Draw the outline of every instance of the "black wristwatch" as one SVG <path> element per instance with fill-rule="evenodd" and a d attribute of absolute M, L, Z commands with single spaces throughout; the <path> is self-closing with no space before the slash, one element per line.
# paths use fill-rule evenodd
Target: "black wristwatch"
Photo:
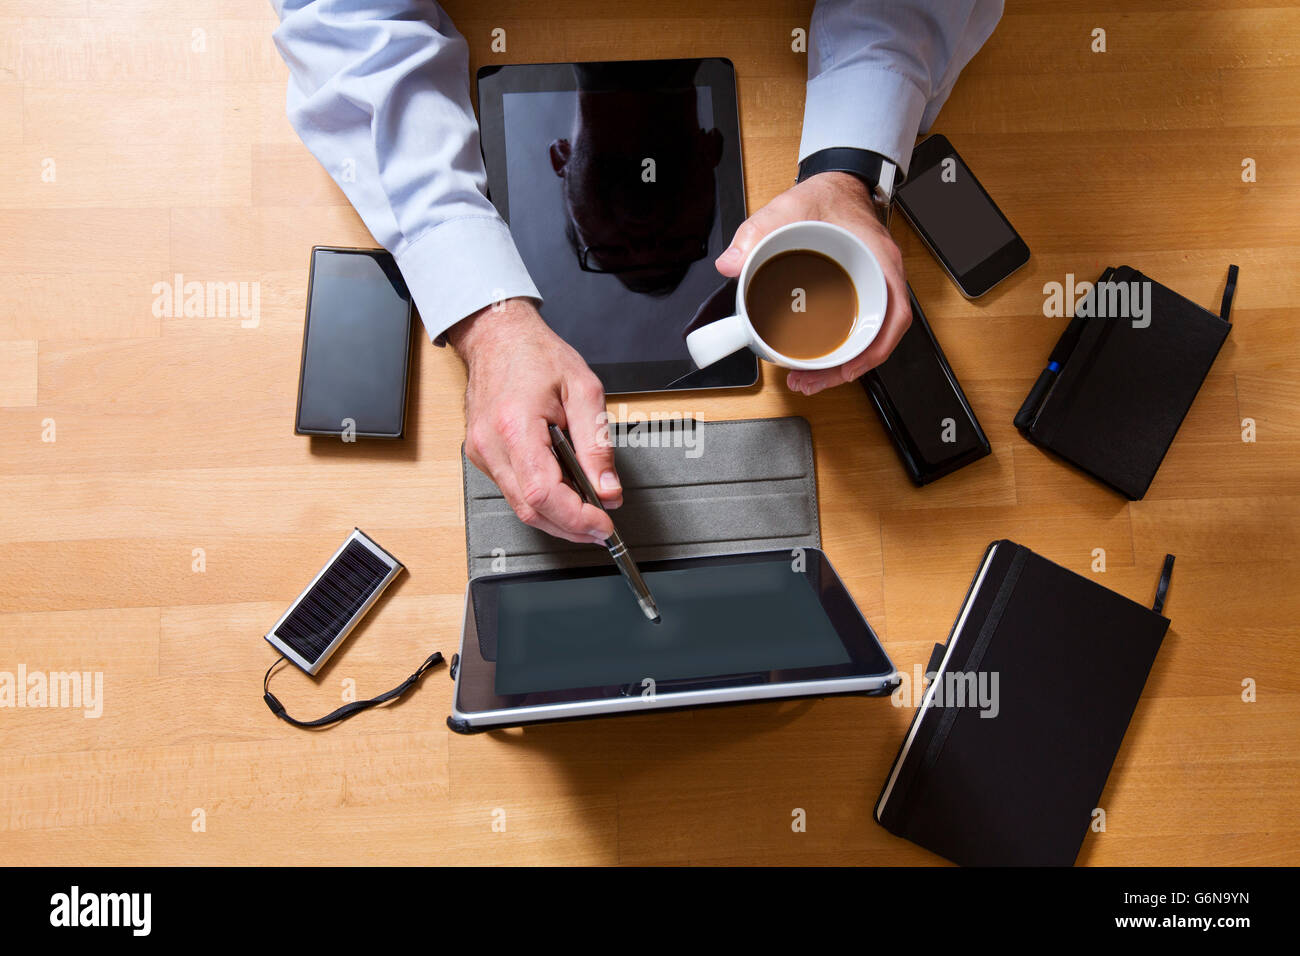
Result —
<path fill-rule="evenodd" d="M 852 147 L 835 147 L 820 150 L 811 154 L 800 163 L 796 182 L 802 182 L 814 175 L 826 172 L 843 172 L 851 174 L 862 180 L 871 191 L 878 216 L 887 223 L 898 171 L 895 163 L 882 155 L 869 150 Z"/>

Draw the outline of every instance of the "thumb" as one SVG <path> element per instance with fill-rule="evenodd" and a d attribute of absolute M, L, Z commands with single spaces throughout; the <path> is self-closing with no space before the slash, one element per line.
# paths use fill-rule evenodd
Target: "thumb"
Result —
<path fill-rule="evenodd" d="M 738 228 L 729 247 L 715 261 L 715 266 L 722 275 L 732 278 L 738 277 L 745 261 L 756 244 L 780 224 L 767 206 L 749 218 Z"/>

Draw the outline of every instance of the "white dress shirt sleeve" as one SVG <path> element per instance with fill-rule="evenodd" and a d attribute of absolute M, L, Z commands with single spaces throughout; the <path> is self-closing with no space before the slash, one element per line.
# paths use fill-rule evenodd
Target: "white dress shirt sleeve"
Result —
<path fill-rule="evenodd" d="M 273 40 L 290 70 L 287 98 L 288 117 L 303 141 L 338 184 L 376 240 L 393 254 L 431 338 L 439 342 L 447 327 L 499 299 L 519 296 L 540 299 L 503 220 L 485 195 L 486 178 L 469 94 L 467 45 L 440 7 L 428 0 L 272 0 L 281 21 Z"/>
<path fill-rule="evenodd" d="M 800 161 L 819 150 L 835 147 L 856 147 L 876 152 L 894 161 L 905 176 L 918 131 L 928 130 L 950 93 L 958 75 L 991 34 L 1002 14 L 1003 0 L 818 0 L 813 13 L 809 39 L 808 78 L 803 129 L 799 155 Z"/>

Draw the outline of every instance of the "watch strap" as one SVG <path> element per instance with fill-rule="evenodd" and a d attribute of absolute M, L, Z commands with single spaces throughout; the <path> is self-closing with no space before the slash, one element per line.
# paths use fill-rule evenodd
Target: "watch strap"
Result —
<path fill-rule="evenodd" d="M 845 172 L 857 176 L 874 190 L 891 199 L 897 173 L 897 166 L 890 160 L 879 153 L 856 147 L 831 147 L 812 153 L 799 164 L 797 182 L 801 182 L 817 174 L 825 172 Z"/>
<path fill-rule="evenodd" d="M 811 154 L 800 163 L 796 182 L 802 182 L 815 175 L 826 172 L 843 172 L 856 176 L 866 184 L 871 191 L 878 217 L 887 224 L 897 175 L 897 165 L 879 153 L 856 147 L 833 147 L 820 150 Z"/>

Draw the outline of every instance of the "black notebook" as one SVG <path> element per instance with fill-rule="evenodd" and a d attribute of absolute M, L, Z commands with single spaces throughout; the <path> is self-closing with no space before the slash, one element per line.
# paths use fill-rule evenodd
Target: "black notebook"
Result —
<path fill-rule="evenodd" d="M 876 820 L 889 831 L 962 865 L 1071 865 L 1075 860 L 1169 622 L 1161 613 L 1174 558 L 1167 555 L 1152 610 L 1060 566 L 1011 541 L 1000 540 L 988 547 L 946 645 L 937 645 L 926 674 L 934 673 L 874 807 Z"/>
<path fill-rule="evenodd" d="M 1230 329 L 1228 316 L 1237 276 L 1237 266 L 1230 267 L 1220 314 L 1214 314 L 1128 266 L 1107 269 L 1081 304 L 1014 420 L 1016 426 L 1028 437 L 1135 501 L 1144 496 Z"/>

